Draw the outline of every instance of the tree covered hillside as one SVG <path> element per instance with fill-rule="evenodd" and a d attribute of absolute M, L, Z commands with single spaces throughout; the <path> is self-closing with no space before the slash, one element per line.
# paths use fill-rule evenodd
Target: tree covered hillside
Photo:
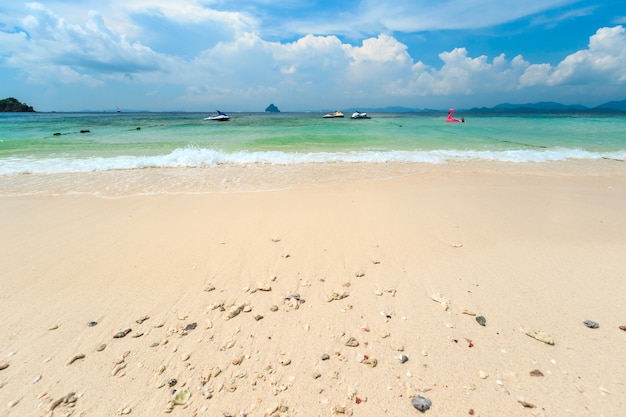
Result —
<path fill-rule="evenodd" d="M 0 112 L 33 112 L 35 111 L 32 107 L 20 102 L 16 99 L 12 97 L 0 100 Z"/>

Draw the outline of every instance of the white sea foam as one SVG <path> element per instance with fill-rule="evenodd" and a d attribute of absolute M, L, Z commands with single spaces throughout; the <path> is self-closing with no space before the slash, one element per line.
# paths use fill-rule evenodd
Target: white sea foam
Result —
<path fill-rule="evenodd" d="M 64 157 L 39 159 L 11 157 L 0 161 L 0 175 L 28 174 L 77 173 L 83 172 L 157 168 L 199 168 L 223 165 L 271 164 L 282 165 L 310 163 L 327 163 L 340 162 L 363 163 L 382 163 L 397 162 L 439 164 L 451 161 L 490 161 L 516 163 L 529 162 L 541 163 L 574 159 L 589 160 L 606 158 L 622 160 L 626 159 L 626 151 L 604 153 L 587 151 L 580 149 L 556 149 L 493 151 L 463 150 L 401 151 L 310 152 L 306 153 L 292 153 L 276 151 L 251 152 L 241 151 L 230 153 L 204 148 L 179 148 L 165 155 L 145 156 L 128 156 L 77 158 Z"/>

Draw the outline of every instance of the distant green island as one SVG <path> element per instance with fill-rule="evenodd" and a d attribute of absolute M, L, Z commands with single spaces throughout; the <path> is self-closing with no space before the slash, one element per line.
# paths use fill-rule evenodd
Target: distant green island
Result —
<path fill-rule="evenodd" d="M 275 104 L 270 104 L 265 110 L 265 112 L 280 112 L 280 111 L 277 106 L 273 105 Z"/>
<path fill-rule="evenodd" d="M 14 98 L 11 97 L 0 100 L 0 112 L 35 112 L 34 108 L 23 103 Z"/>

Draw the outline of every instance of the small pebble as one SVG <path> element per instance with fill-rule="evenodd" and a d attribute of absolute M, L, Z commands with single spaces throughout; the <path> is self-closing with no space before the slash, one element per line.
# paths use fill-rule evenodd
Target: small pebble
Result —
<path fill-rule="evenodd" d="M 321 356 L 321 360 L 325 361 L 326 360 L 330 359 L 330 356 L 328 354 L 324 354 Z"/>
<path fill-rule="evenodd" d="M 413 407 L 422 412 L 424 412 L 430 408 L 432 404 L 431 400 L 425 397 L 418 396 L 414 396 L 411 400 Z"/>
<path fill-rule="evenodd" d="M 87 323 L 88 328 L 89 327 L 93 327 L 97 325 L 98 323 L 94 321 L 91 321 Z"/>
<path fill-rule="evenodd" d="M 102 351 L 106 348 L 106 344 L 101 344 L 95 349 L 100 352 L 101 351 Z"/>
<path fill-rule="evenodd" d="M 598 323 L 591 320 L 586 320 L 583 322 L 586 327 L 594 329 L 599 328 L 599 324 Z"/>
<path fill-rule="evenodd" d="M 77 360 L 85 358 L 85 355 L 83 354 L 76 354 L 66 362 L 66 365 L 70 365 L 76 361 Z"/>
<path fill-rule="evenodd" d="M 175 393 L 172 402 L 177 405 L 185 405 L 189 401 L 191 394 L 190 390 L 185 389 Z"/>
<path fill-rule="evenodd" d="M 555 343 L 551 335 L 543 331 L 539 330 L 527 330 L 521 329 L 525 334 L 537 340 L 550 345 L 554 345 Z"/>
<path fill-rule="evenodd" d="M 117 376 L 119 373 L 121 377 L 122 375 L 123 377 L 124 373 L 120 374 L 120 370 L 121 372 L 125 367 L 126 369 L 126 364 L 125 362 L 121 362 L 116 365 L 111 372 L 111 376 Z"/>
<path fill-rule="evenodd" d="M 354 347 L 355 347 L 359 346 L 359 342 L 353 337 L 349 337 L 347 341 L 345 342 L 345 346 Z"/>
<path fill-rule="evenodd" d="M 131 332 L 131 329 L 129 328 L 127 328 L 119 332 L 112 337 L 116 338 L 122 338 L 124 337 Z"/>
<path fill-rule="evenodd" d="M 540 371 L 541 370 L 535 369 L 531 371 L 530 371 L 529 375 L 535 377 L 541 377 L 545 375 Z"/>
<path fill-rule="evenodd" d="M 400 355 L 395 358 L 401 362 L 399 363 L 404 363 L 408 361 L 409 360 L 408 356 L 404 355 Z"/>
<path fill-rule="evenodd" d="M 484 316 L 477 316 L 475 319 L 481 326 L 485 326 L 486 324 L 486 320 Z"/>
<path fill-rule="evenodd" d="M 524 397 L 520 396 L 517 401 L 524 407 L 527 408 L 534 408 L 537 407 L 533 404 L 527 401 Z"/>
<path fill-rule="evenodd" d="M 622 331 L 626 331 L 626 325 L 622 325 L 618 327 L 620 328 L 618 329 L 624 330 Z"/>
<path fill-rule="evenodd" d="M 169 379 L 168 382 L 169 387 L 172 387 L 176 385 L 177 384 L 177 380 L 173 378 L 171 379 Z"/>
<path fill-rule="evenodd" d="M 362 363 L 367 365 L 373 368 L 376 367 L 378 362 L 377 359 L 373 358 L 369 358 L 362 361 Z"/>

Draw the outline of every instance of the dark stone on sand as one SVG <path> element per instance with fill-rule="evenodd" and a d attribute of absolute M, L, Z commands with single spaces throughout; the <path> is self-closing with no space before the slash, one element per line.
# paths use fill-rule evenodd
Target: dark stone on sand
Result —
<path fill-rule="evenodd" d="M 131 332 L 131 331 L 130 327 L 119 332 L 112 337 L 117 338 L 122 338 L 126 336 L 127 334 Z"/>
<path fill-rule="evenodd" d="M 591 320 L 585 320 L 583 323 L 589 328 L 595 329 L 600 327 L 598 323 Z"/>
<path fill-rule="evenodd" d="M 431 400 L 425 397 L 418 396 L 414 396 L 411 400 L 413 407 L 422 412 L 424 412 L 430 408 L 432 404 Z"/>
<path fill-rule="evenodd" d="M 482 326 L 486 326 L 486 320 L 484 316 L 478 316 L 474 319 Z"/>

